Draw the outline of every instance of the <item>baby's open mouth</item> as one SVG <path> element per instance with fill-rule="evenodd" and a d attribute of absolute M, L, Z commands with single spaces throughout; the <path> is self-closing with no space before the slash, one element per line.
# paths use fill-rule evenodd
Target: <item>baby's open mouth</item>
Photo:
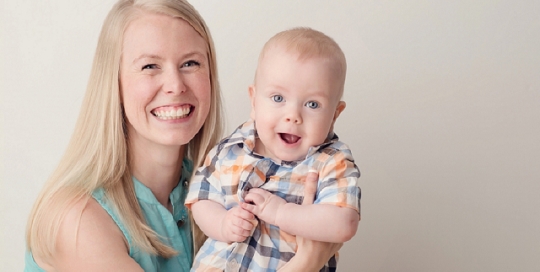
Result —
<path fill-rule="evenodd" d="M 281 139 L 288 144 L 293 144 L 297 142 L 298 142 L 301 137 L 291 134 L 283 133 L 279 133 Z"/>
<path fill-rule="evenodd" d="M 160 107 L 155 109 L 151 111 L 152 114 L 162 120 L 178 119 L 188 117 L 191 112 L 193 108 L 192 106 L 188 105 L 183 105 L 179 107 Z"/>

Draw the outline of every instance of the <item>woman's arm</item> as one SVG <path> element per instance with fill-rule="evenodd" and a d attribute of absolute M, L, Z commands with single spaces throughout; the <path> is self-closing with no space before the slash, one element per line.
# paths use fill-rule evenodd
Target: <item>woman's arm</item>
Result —
<path fill-rule="evenodd" d="M 297 240 L 298 249 L 295 256 L 285 265 L 277 271 L 282 272 L 294 272 L 298 271 L 311 272 L 319 272 L 321 268 L 325 265 L 332 256 L 336 254 L 343 244 L 344 243 L 331 243 L 305 239 L 297 235 Z"/>
<path fill-rule="evenodd" d="M 298 248 L 294 257 L 284 266 L 278 271 L 283 272 L 296 272 L 294 271 L 318 272 L 327 262 L 332 256 L 336 254 L 343 244 L 341 243 L 331 243 L 305 239 L 297 235 L 297 242 Z M 315 173 L 309 173 L 306 179 L 306 183 L 304 189 L 304 199 L 302 205 L 306 206 L 312 204 L 314 200 L 317 188 L 318 175 Z"/>
<path fill-rule="evenodd" d="M 46 270 L 61 271 L 139 271 L 143 272 L 142 268 L 129 256 L 129 248 L 120 229 L 106 211 L 99 205 L 95 199 L 90 197 L 79 201 L 69 209 L 66 215 L 60 225 L 57 238 L 56 251 L 52 259 L 43 259 L 38 256 L 34 256 L 37 263 Z"/>

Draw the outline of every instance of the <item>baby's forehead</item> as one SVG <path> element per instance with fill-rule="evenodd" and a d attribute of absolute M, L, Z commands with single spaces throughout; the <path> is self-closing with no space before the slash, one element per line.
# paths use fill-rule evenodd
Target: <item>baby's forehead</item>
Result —
<path fill-rule="evenodd" d="M 325 68 L 328 74 L 333 76 L 328 77 L 328 82 L 329 82 L 336 87 L 331 90 L 332 96 L 336 95 L 340 99 L 343 92 L 343 84 L 344 78 L 341 73 L 340 64 L 334 60 L 324 56 L 304 54 L 293 49 L 281 46 L 274 46 L 270 47 L 267 47 L 266 50 L 259 60 L 255 79 L 255 83 L 264 78 L 268 79 L 273 77 L 274 73 L 279 72 L 275 70 L 276 68 L 275 63 L 280 63 L 280 65 L 287 65 L 292 62 L 301 63 L 308 63 L 311 65 L 315 65 L 319 67 Z M 318 78 L 320 75 L 313 75 Z"/>
<path fill-rule="evenodd" d="M 327 55 L 314 54 L 309 52 L 304 52 L 299 50 L 295 48 L 287 47 L 283 45 L 268 46 L 261 54 L 259 61 L 259 65 L 274 61 L 278 58 L 285 58 L 289 61 L 299 62 L 300 63 L 309 61 L 314 62 L 320 62 L 320 64 L 328 67 L 332 70 L 339 70 L 340 64 L 337 60 Z"/>
<path fill-rule="evenodd" d="M 318 59 L 324 59 L 333 60 L 338 62 L 338 56 L 334 56 L 331 52 L 322 52 L 313 48 L 307 47 L 303 47 L 296 44 L 288 43 L 285 41 L 280 40 L 276 41 L 270 42 L 263 49 L 261 53 L 261 58 L 271 55 L 282 54 L 286 54 L 291 57 L 297 60 Z"/>

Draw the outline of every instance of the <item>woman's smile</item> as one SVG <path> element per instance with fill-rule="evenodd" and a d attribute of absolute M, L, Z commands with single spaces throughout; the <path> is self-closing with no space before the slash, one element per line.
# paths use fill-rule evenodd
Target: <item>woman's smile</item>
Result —
<path fill-rule="evenodd" d="M 164 120 L 179 119 L 188 117 L 194 107 L 192 105 L 186 104 L 185 105 L 177 106 L 166 106 L 157 108 L 151 111 L 152 115 L 153 115 L 159 119 Z"/>

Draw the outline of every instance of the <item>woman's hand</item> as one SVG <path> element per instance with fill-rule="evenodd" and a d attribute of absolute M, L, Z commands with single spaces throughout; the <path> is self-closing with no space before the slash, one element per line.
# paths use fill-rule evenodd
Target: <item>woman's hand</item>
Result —
<path fill-rule="evenodd" d="M 332 256 L 336 254 L 343 244 L 341 243 L 333 243 L 316 241 L 307 239 L 297 236 L 296 239 L 298 247 L 296 254 L 288 263 L 279 270 L 280 272 L 295 271 L 319 271 L 327 262 Z M 304 197 L 302 205 L 309 205 L 313 204 L 317 190 L 318 174 L 315 172 L 310 172 L 306 178 L 304 188 Z"/>

